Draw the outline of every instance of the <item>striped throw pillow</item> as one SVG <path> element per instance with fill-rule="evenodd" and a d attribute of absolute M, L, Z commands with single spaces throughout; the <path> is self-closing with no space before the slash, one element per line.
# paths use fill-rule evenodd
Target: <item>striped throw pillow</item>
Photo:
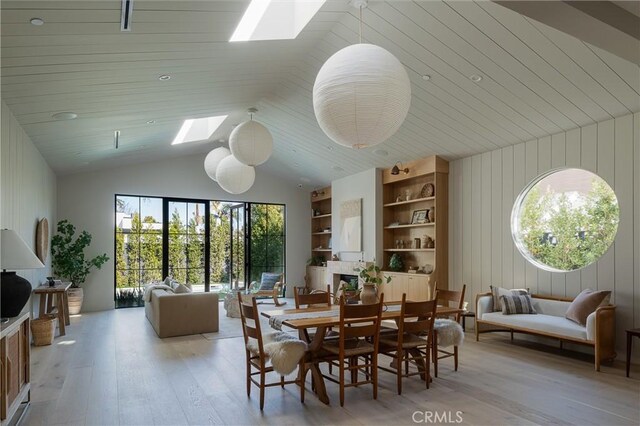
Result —
<path fill-rule="evenodd" d="M 509 296 L 510 295 L 524 295 L 529 294 L 529 289 L 509 289 L 495 286 L 491 285 L 490 288 L 492 294 L 492 298 L 493 312 L 502 312 L 501 296 L 505 295 Z"/>
<path fill-rule="evenodd" d="M 502 306 L 502 315 L 523 314 L 537 314 L 532 304 L 531 297 L 528 295 L 504 295 L 500 297 Z"/>

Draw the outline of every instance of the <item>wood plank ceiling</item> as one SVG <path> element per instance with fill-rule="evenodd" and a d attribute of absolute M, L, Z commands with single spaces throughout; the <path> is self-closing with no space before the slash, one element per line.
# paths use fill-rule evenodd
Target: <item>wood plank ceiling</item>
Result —
<path fill-rule="evenodd" d="M 274 136 L 274 156 L 258 169 L 312 186 L 373 167 L 387 167 L 395 163 L 434 154 L 454 159 L 549 135 L 640 110 L 640 67 L 492 2 L 372 1 L 364 12 L 363 40 L 387 48 L 405 65 L 412 83 L 412 105 L 407 119 L 396 135 L 375 149 L 349 150 L 331 142 L 318 127 L 312 108 L 312 88 L 316 73 L 327 58 L 341 48 L 357 42 L 358 14 L 346 1 L 328 1 L 296 40 L 238 43 L 227 42 L 249 1 L 135 1 L 131 34 L 120 32 L 120 1 L 3 1 L 2 6 L 2 97 L 53 169 L 62 174 L 174 156 L 207 152 L 220 143 L 197 143 L 176 147 L 169 146 L 184 119 L 224 114 L 231 115 L 211 139 L 227 138 L 234 124 L 245 119 L 244 111 L 252 105 L 260 108 L 256 118 L 268 126 Z M 62 111 L 77 111 L 79 118 L 72 121 L 55 121 L 50 115 Z M 113 130 L 121 130 L 121 149 L 113 150 Z M 46 20 L 39 28 L 28 23 L 34 16 Z M 158 81 L 161 74 L 171 74 L 171 81 Z M 484 77 L 477 84 L 469 78 L 473 74 Z"/>

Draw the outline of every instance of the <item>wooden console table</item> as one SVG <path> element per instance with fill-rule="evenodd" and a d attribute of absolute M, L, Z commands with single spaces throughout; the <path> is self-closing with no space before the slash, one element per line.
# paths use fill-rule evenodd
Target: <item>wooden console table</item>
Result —
<path fill-rule="evenodd" d="M 70 324 L 70 320 L 68 306 L 68 296 L 67 291 L 71 285 L 71 283 L 61 283 L 52 287 L 48 285 L 42 285 L 36 288 L 33 292 L 40 295 L 39 317 L 43 317 L 45 313 L 56 313 L 58 317 L 58 323 L 60 336 L 64 336 L 66 333 L 65 326 Z M 56 299 L 56 307 L 53 306 L 54 298 Z"/>
<path fill-rule="evenodd" d="M 21 406 L 25 407 L 20 416 L 25 413 L 30 401 L 30 312 L 26 311 L 1 325 L 0 340 L 0 422 L 1 426 L 8 425 Z"/>

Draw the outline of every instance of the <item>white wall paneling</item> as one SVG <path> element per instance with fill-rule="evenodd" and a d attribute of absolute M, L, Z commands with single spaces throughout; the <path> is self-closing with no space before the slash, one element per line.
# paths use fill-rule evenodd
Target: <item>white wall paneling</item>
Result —
<path fill-rule="evenodd" d="M 50 235 L 54 233 L 56 222 L 56 177 L 9 109 L 3 101 L 1 107 L 1 150 L 0 227 L 15 230 L 30 247 L 35 251 L 35 241 L 36 225 L 41 218 L 48 218 Z M 51 273 L 51 256 L 49 251 L 44 269 L 18 271 L 18 274 L 29 280 L 33 288 L 39 286 Z"/>
<path fill-rule="evenodd" d="M 527 287 L 534 293 L 573 297 L 586 288 L 611 290 L 613 301 L 617 306 L 617 342 L 619 358 L 624 357 L 624 328 L 640 327 L 640 194 L 640 112 L 579 128 L 451 162 L 452 178 L 450 221 L 454 248 L 450 263 L 451 285 L 455 289 L 467 284 L 466 300 L 472 303 L 477 293 L 487 291 L 490 284 L 500 285 L 508 288 Z M 620 222 L 615 242 L 599 261 L 581 270 L 567 273 L 556 273 L 540 270 L 524 259 L 517 250 L 511 236 L 510 218 L 514 200 L 529 182 L 540 174 L 557 167 L 579 167 L 595 172 L 607 181 L 615 191 L 620 207 Z"/>
<path fill-rule="evenodd" d="M 285 181 L 265 173 L 261 166 L 256 169 L 256 182 L 250 190 L 240 195 L 232 195 L 225 192 L 213 181 L 207 177 L 203 167 L 204 155 L 196 155 L 105 170 L 58 177 L 58 218 L 69 220 L 80 229 L 84 229 L 93 235 L 93 243 L 88 251 L 91 256 L 106 252 L 110 259 L 101 270 L 90 274 L 85 286 L 85 302 L 83 310 L 92 311 L 114 309 L 114 234 L 115 218 L 114 194 L 123 194 L 239 201 L 281 203 L 286 205 L 286 260 L 288 291 L 293 291 L 293 287 L 303 285 L 306 261 L 310 255 L 310 234 L 309 191 L 295 187 L 295 183 Z"/>

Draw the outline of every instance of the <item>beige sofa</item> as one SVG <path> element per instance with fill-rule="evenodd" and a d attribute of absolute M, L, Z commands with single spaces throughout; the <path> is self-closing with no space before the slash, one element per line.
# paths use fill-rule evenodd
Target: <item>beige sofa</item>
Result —
<path fill-rule="evenodd" d="M 175 294 L 159 289 L 154 289 L 151 295 L 151 301 L 145 303 L 145 313 L 147 318 L 160 338 L 213 332 L 217 332 L 219 328 L 219 314 L 218 293 L 185 293 Z"/>
<path fill-rule="evenodd" d="M 493 300 L 490 292 L 476 295 L 476 340 L 479 340 L 479 334 L 494 331 L 509 331 L 513 341 L 513 333 L 517 332 L 554 338 L 560 340 L 594 347 L 595 355 L 595 370 L 600 372 L 600 365 L 602 361 L 611 361 L 616 357 L 615 348 L 615 305 L 608 305 L 599 307 L 587 317 L 586 327 L 566 319 L 565 315 L 571 303 L 572 298 L 561 298 L 537 295 L 532 295 L 532 303 L 537 315 L 520 314 L 512 315 L 504 315 L 500 312 L 493 312 Z"/>

